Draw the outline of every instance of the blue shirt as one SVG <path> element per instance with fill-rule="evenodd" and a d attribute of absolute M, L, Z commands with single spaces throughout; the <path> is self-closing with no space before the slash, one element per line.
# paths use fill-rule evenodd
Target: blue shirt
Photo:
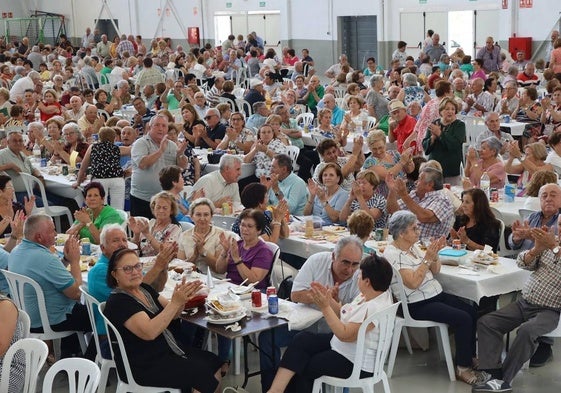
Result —
<path fill-rule="evenodd" d="M 339 187 L 338 191 L 329 199 L 329 205 L 334 209 L 340 212 L 349 196 L 349 193 L 340 187 Z M 338 220 L 335 222 L 332 221 L 328 215 L 322 203 L 317 196 L 314 198 L 313 215 L 318 216 L 322 218 L 323 225 L 328 225 L 337 224 Z"/>
<path fill-rule="evenodd" d="M 90 270 L 88 273 L 88 293 L 101 302 L 103 302 L 107 300 L 112 290 L 107 284 L 106 278 L 109 260 L 103 253 L 94 266 Z M 106 334 L 105 326 L 102 318 L 97 309 L 94 310 L 95 320 L 98 335 L 102 335 Z"/>
<path fill-rule="evenodd" d="M 336 106 L 335 107 L 332 111 L 332 115 L 331 124 L 334 126 L 340 125 L 342 123 L 345 113 L 340 107 Z"/>
<path fill-rule="evenodd" d="M 71 314 L 76 301 L 67 297 L 63 291 L 73 285 L 75 281 L 73 277 L 56 255 L 51 253 L 49 249 L 40 244 L 25 239 L 9 254 L 8 265 L 9 271 L 29 277 L 37 282 L 43 291 L 50 326 L 58 324 L 66 320 L 66 314 Z M 42 327 L 36 296 L 33 290 L 27 286 L 24 293 L 26 308 L 31 320 L 31 328 L 37 328 Z"/>
<path fill-rule="evenodd" d="M 4 270 L 8 269 L 8 261 L 9 253 L 4 250 L 4 249 L 0 247 L 0 269 Z M 0 293 L 5 294 L 9 294 L 9 287 L 6 279 L 2 273 L 0 273 Z"/>
<path fill-rule="evenodd" d="M 519 243 L 514 243 L 512 233 L 509 236 L 508 241 L 510 248 L 514 250 L 518 250 L 522 251 L 531 249 L 535 242 L 531 239 L 525 239 Z M 542 226 L 541 222 L 543 215 L 541 211 L 532 213 L 527 220 L 531 228 L 539 228 Z M 546 226 L 553 229 L 555 234 L 558 235 L 558 227 L 556 224 L 558 219 L 559 213 L 555 213 L 545 224 Z"/>
<path fill-rule="evenodd" d="M 295 215 L 303 215 L 308 196 L 308 191 L 307 186 L 303 179 L 291 172 L 284 180 L 278 182 L 278 186 L 288 204 L 290 214 Z M 276 206 L 279 201 L 271 188 L 269 191 L 269 204 Z"/>

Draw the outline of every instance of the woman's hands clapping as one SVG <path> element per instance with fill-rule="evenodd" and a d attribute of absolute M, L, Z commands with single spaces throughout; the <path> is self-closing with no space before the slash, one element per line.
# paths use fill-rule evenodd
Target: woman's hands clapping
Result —
<path fill-rule="evenodd" d="M 192 298 L 202 286 L 202 282 L 198 280 L 186 282 L 184 277 L 181 282 L 175 285 L 174 291 L 172 295 L 171 302 L 178 305 L 182 307 Z"/>
<path fill-rule="evenodd" d="M 438 253 L 446 244 L 446 240 L 443 236 L 437 239 L 433 239 L 429 245 L 428 246 L 425 255 L 425 259 L 428 261 L 433 262 L 437 260 L 438 258 Z"/>

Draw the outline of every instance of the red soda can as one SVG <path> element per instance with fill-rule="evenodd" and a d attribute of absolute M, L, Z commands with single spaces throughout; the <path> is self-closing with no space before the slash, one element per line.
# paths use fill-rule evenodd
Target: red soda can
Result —
<path fill-rule="evenodd" d="M 268 286 L 266 290 L 266 295 L 268 299 L 270 295 L 276 295 L 276 288 L 273 286 Z"/>
<path fill-rule="evenodd" d="M 498 202 L 499 200 L 499 193 L 497 189 L 493 188 L 489 191 L 491 192 L 490 197 L 490 201 L 493 202 Z"/>
<path fill-rule="evenodd" d="M 456 250 L 460 250 L 461 248 L 461 240 L 459 239 L 453 239 L 452 248 Z"/>
<path fill-rule="evenodd" d="M 261 292 L 258 290 L 253 290 L 251 294 L 252 303 L 252 307 L 257 308 L 261 308 L 262 306 Z"/>

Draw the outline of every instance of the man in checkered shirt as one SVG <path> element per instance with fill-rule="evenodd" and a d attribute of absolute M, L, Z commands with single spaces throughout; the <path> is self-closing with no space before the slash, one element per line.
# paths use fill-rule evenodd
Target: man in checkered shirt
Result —
<path fill-rule="evenodd" d="M 443 190 L 443 173 L 434 168 L 425 166 L 420 172 L 418 181 L 415 189 L 408 193 L 405 183 L 402 179 L 396 179 L 392 175 L 388 175 L 385 180 L 389 190 L 387 201 L 387 209 L 390 214 L 398 210 L 408 210 L 415 214 L 419 222 L 420 234 L 420 239 L 440 238 L 441 236 L 448 237 L 454 222 L 454 208 L 450 199 Z"/>
<path fill-rule="evenodd" d="M 535 227 L 530 230 L 534 243 L 532 248 L 519 254 L 516 262 L 520 268 L 533 271 L 522 291 L 522 297 L 515 302 L 482 317 L 478 322 L 478 342 L 480 369 L 488 373 L 486 377 L 487 381 L 473 387 L 471 392 L 512 392 L 511 382 L 525 362 L 529 360 L 538 346 L 537 338 L 552 331 L 558 326 L 561 306 L 561 249 L 553 229 L 545 227 Z M 503 349 L 503 335 L 518 328 L 517 334 L 504 360 L 501 365 L 501 356 Z"/>

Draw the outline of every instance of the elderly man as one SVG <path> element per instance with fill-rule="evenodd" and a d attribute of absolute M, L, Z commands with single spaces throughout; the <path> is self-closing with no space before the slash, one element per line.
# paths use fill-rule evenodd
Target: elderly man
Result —
<path fill-rule="evenodd" d="M 317 282 L 333 290 L 333 300 L 341 304 L 350 303 L 359 293 L 358 282 L 359 278 L 358 270 L 362 257 L 362 242 L 356 236 L 348 236 L 340 239 L 336 244 L 333 252 L 322 252 L 312 255 L 303 265 L 294 279 L 290 299 L 294 302 L 313 305 L 311 282 Z M 280 357 L 280 348 L 287 346 L 298 331 L 289 331 L 285 328 L 276 328 L 274 334 L 274 352 L 271 356 L 270 350 L 273 346 L 272 331 L 262 332 L 259 336 L 259 345 L 261 352 L 260 361 L 262 392 L 268 391 L 276 371 L 273 365 L 278 364 Z M 327 333 L 331 331 L 325 320 L 322 319 L 305 330 L 321 333 Z"/>
<path fill-rule="evenodd" d="M 21 172 L 33 175 L 42 181 L 44 181 L 40 171 L 32 166 L 30 158 L 23 153 L 24 147 L 23 136 L 18 132 L 10 132 L 7 137 L 7 148 L 1 149 L 0 152 L 0 171 L 4 172 L 12 178 L 12 181 L 17 200 L 22 203 L 26 200 L 27 194 L 24 181 L 20 175 Z"/>
<path fill-rule="evenodd" d="M 10 99 L 15 102 L 23 98 L 26 90 L 34 90 L 37 83 L 40 83 L 40 74 L 36 71 L 31 71 L 24 77 L 18 79 L 12 86 L 10 90 Z"/>
<path fill-rule="evenodd" d="M 217 208 L 221 208 L 224 203 L 232 203 L 235 211 L 239 210 L 243 208 L 240 197 L 238 184 L 237 182 L 241 174 L 241 166 L 242 162 L 240 158 L 233 155 L 226 154 L 221 157 L 219 165 L 219 170 L 211 172 L 203 176 L 194 184 L 193 193 L 198 190 L 203 189 L 205 197 L 211 200 Z"/>
<path fill-rule="evenodd" d="M 535 86 L 539 85 L 539 77 L 535 73 L 535 63 L 529 62 L 524 66 L 524 71 L 518 74 L 517 77 L 518 84 L 522 87 Z"/>
<path fill-rule="evenodd" d="M 145 57 L 143 60 L 143 68 L 137 76 L 135 83 L 135 94 L 138 96 L 141 90 L 147 85 L 151 85 L 155 86 L 157 83 L 161 83 L 165 82 L 164 74 L 157 69 L 158 68 L 153 67 L 153 60 L 149 57 Z"/>
<path fill-rule="evenodd" d="M 136 129 L 139 135 L 143 135 L 147 124 L 156 113 L 148 109 L 144 100 L 139 96 L 138 96 L 133 99 L 132 103 L 137 113 L 133 117 L 133 122 L 132 126 Z"/>
<path fill-rule="evenodd" d="M 88 104 L 85 110 L 83 115 L 79 118 L 77 123 L 79 128 L 83 135 L 86 140 L 91 141 L 92 135 L 98 133 L 99 129 L 103 126 L 105 122 L 103 116 L 98 116 L 98 108 L 94 105 Z"/>
<path fill-rule="evenodd" d="M 55 245 L 56 230 L 51 217 L 43 214 L 29 216 L 24 225 L 24 239 L 10 254 L 8 264 L 9 271 L 26 276 L 36 281 L 43 291 L 49 323 L 53 331 L 64 331 L 71 330 L 87 332 L 91 329 L 86 307 L 79 302 L 81 294 L 79 288 L 82 283 L 82 277 L 80 265 L 80 247 L 78 238 L 71 237 L 65 242 L 62 261 L 54 254 L 49 249 Z M 31 320 L 31 332 L 43 332 L 36 296 L 29 293 L 25 296 L 26 310 Z M 69 265 L 70 269 L 65 268 Z"/>
<path fill-rule="evenodd" d="M 306 183 L 297 175 L 293 173 L 292 162 L 289 156 L 285 154 L 279 154 L 274 156 L 271 168 L 271 174 L 270 178 L 261 178 L 261 183 L 268 187 L 268 196 L 269 204 L 276 206 L 283 198 L 287 201 L 290 214 L 295 215 L 303 215 L 303 211 L 308 197 L 308 191 Z"/>
<path fill-rule="evenodd" d="M 369 115 L 380 119 L 389 113 L 388 107 L 388 103 L 387 99 L 383 96 L 382 91 L 384 84 L 384 79 L 382 75 L 373 75 L 370 80 L 370 88 L 369 88 L 365 98 L 366 103 L 368 112 Z"/>
<path fill-rule="evenodd" d="M 480 49 L 477 53 L 476 58 L 483 60 L 483 69 L 485 72 L 487 74 L 494 71 L 500 71 L 501 62 L 500 55 L 500 47 L 494 44 L 493 37 L 489 36 L 486 40 L 485 46 Z"/>
<path fill-rule="evenodd" d="M 518 51 L 516 54 L 516 60 L 511 64 L 516 67 L 517 67 L 519 71 L 525 70 L 524 69 L 524 68 L 529 61 L 525 59 L 525 52 L 523 51 Z"/>
<path fill-rule="evenodd" d="M 473 115 L 479 113 L 483 115 L 487 112 L 492 111 L 494 106 L 494 98 L 492 94 L 487 91 L 483 91 L 484 85 L 484 80 L 480 78 L 476 78 L 471 81 L 471 93 L 466 97 L 463 109 L 468 115 Z"/>
<path fill-rule="evenodd" d="M 211 107 L 214 107 L 220 103 L 219 98 L 223 93 L 223 87 L 225 80 L 223 77 L 216 77 L 213 85 L 211 89 L 207 92 L 206 96 L 206 100 Z"/>
<path fill-rule="evenodd" d="M 331 124 L 334 126 L 338 126 L 342 123 L 345 113 L 345 111 L 340 108 L 337 104 L 334 95 L 327 92 L 323 97 L 322 101 L 325 108 L 330 109 L 332 113 Z"/>
<path fill-rule="evenodd" d="M 145 85 L 145 86 L 142 93 L 143 95 L 146 107 L 150 110 L 156 109 L 155 107 L 156 99 L 157 101 L 159 95 L 155 94 L 155 86 L 151 85 Z"/>
<path fill-rule="evenodd" d="M 438 63 L 439 60 L 442 54 L 447 54 L 446 50 L 443 45 L 439 43 L 440 37 L 438 33 L 433 33 L 432 40 L 431 44 L 427 45 L 424 51 L 427 56 L 429 56 L 430 61 L 434 64 Z"/>
<path fill-rule="evenodd" d="M 518 86 L 516 81 L 509 81 L 504 84 L 503 94 L 505 95 L 497 102 L 494 111 L 501 115 L 511 115 L 518 108 L 519 104 L 519 100 L 517 96 L 518 90 Z"/>
<path fill-rule="evenodd" d="M 148 133 L 143 137 L 135 141 L 132 147 L 131 154 L 132 159 L 131 200 L 131 216 L 153 217 L 150 207 L 150 198 L 161 190 L 159 179 L 159 173 L 162 168 L 171 165 L 177 165 L 185 169 L 188 161 L 184 154 L 187 142 L 178 145 L 167 138 L 168 126 L 168 120 L 166 116 L 162 114 L 156 114 L 149 122 Z"/>
<path fill-rule="evenodd" d="M 97 53 L 97 54 L 103 58 L 109 56 L 110 46 L 111 48 L 111 43 L 109 42 L 106 34 L 102 34 L 104 35 L 101 35 L 101 41 L 97 43 L 96 47 Z"/>
<path fill-rule="evenodd" d="M 95 265 L 88 273 L 88 293 L 101 302 L 106 301 L 110 294 L 112 289 L 108 287 L 106 279 L 109 260 L 114 252 L 120 249 L 128 247 L 127 235 L 123 228 L 118 224 L 108 224 L 101 229 L 100 238 L 100 246 L 102 253 Z M 178 248 L 177 243 L 168 242 L 163 244 L 162 248 L 156 258 L 153 266 L 143 277 L 143 282 L 147 283 L 159 292 L 163 290 L 167 279 L 168 264 L 176 256 Z M 102 318 L 96 313 L 95 323 L 97 327 L 97 331 L 100 336 L 106 334 L 105 327 Z M 101 350 L 104 358 L 110 358 L 111 356 L 106 340 L 102 340 Z"/>
<path fill-rule="evenodd" d="M 195 93 L 193 97 L 194 101 L 193 106 L 199 117 L 199 118 L 203 119 L 206 117 L 207 113 L 210 108 L 211 107 L 207 104 L 205 95 L 203 91 L 199 91 Z"/>
<path fill-rule="evenodd" d="M 553 30 L 551 33 L 551 39 L 547 46 L 546 51 L 545 57 L 544 57 L 546 61 L 546 68 L 549 68 L 549 64 L 551 56 L 551 52 L 553 51 L 555 42 L 560 36 L 560 34 L 558 30 Z"/>
<path fill-rule="evenodd" d="M 259 79 L 253 77 L 250 81 L 250 89 L 246 93 L 244 98 L 253 108 L 253 104 L 257 102 L 265 102 L 265 92 L 263 86 L 263 82 Z M 247 112 L 245 116 L 250 116 Z"/>
<path fill-rule="evenodd" d="M 198 127 L 194 130 L 195 142 L 195 146 L 199 146 L 204 149 L 209 148 L 216 149 L 216 148 L 224 138 L 226 133 L 226 126 L 220 122 L 220 112 L 215 108 L 210 108 L 204 118 L 207 127 L 203 128 Z"/>
<path fill-rule="evenodd" d="M 398 100 L 391 100 L 389 105 L 391 120 L 389 124 L 390 128 L 388 135 L 390 143 L 397 142 L 397 149 L 400 154 L 403 150 L 403 144 L 404 142 L 414 130 L 416 123 L 416 119 L 407 114 L 407 109 L 403 102 Z"/>
<path fill-rule="evenodd" d="M 91 28 L 87 26 L 85 33 L 82 38 L 81 45 L 82 48 L 89 48 L 93 46 L 95 42 L 94 35 L 93 33 L 92 35 Z"/>
<path fill-rule="evenodd" d="M 33 69 L 36 71 L 39 71 L 39 65 L 44 62 L 43 61 L 43 57 L 40 51 L 40 50 L 39 46 L 35 45 L 34 47 L 33 45 L 31 52 L 28 54 L 27 59 L 31 61 L 33 65 Z"/>
<path fill-rule="evenodd" d="M 485 123 L 488 129 L 479 134 L 476 139 L 476 144 L 479 148 L 482 141 L 488 138 L 493 136 L 497 138 L 501 142 L 503 147 L 501 149 L 500 154 L 505 154 L 508 146 L 507 142 L 510 142 L 514 140 L 511 134 L 504 132 L 500 130 L 500 120 L 498 112 L 489 112 L 485 118 Z"/>
<path fill-rule="evenodd" d="M 325 76 L 329 78 L 336 78 L 341 72 L 343 66 L 349 66 L 349 72 L 353 72 L 354 71 L 350 65 L 349 65 L 347 56 L 345 54 L 341 54 L 339 57 L 339 62 L 334 64 L 328 68 L 325 72 Z"/>
<path fill-rule="evenodd" d="M 123 58 L 123 56 L 124 52 L 128 52 L 132 57 L 135 53 L 135 51 L 133 43 L 126 38 L 128 37 L 124 34 L 122 34 L 121 37 L 119 44 L 117 46 L 116 50 L 118 57 Z"/>
<path fill-rule="evenodd" d="M 472 388 L 472 392 L 512 392 L 511 383 L 525 362 L 535 357 L 540 352 L 544 353 L 544 363 L 552 356 L 551 345 L 547 350 L 539 349 L 544 344 L 537 344 L 541 335 L 549 333 L 558 326 L 561 307 L 561 265 L 559 261 L 560 245 L 552 229 L 537 226 L 528 231 L 528 235 L 533 241 L 533 247 L 517 256 L 517 265 L 521 268 L 532 272 L 522 291 L 522 296 L 512 303 L 494 312 L 485 315 L 479 319 L 477 328 L 478 340 L 479 369 L 488 373 L 487 381 Z M 516 329 L 517 333 L 503 361 L 500 360 L 503 349 L 503 335 Z M 554 183 L 549 189 L 557 188 L 556 193 L 561 195 L 561 188 Z"/>
<path fill-rule="evenodd" d="M 406 209 L 414 213 L 419 221 L 420 235 L 420 239 L 438 238 L 442 236 L 447 237 L 454 222 L 454 208 L 448 196 L 442 191 L 443 187 L 443 176 L 441 172 L 433 168 L 425 167 L 420 172 L 419 177 L 415 189 L 408 193 L 405 183 L 402 179 L 396 179 L 391 175 L 386 176 L 386 181 L 389 191 L 387 199 L 387 209 L 390 214 L 398 210 Z"/>
<path fill-rule="evenodd" d="M 259 129 L 265 122 L 267 118 L 271 113 L 267 106 L 265 102 L 255 102 L 252 106 L 253 110 L 253 114 L 247 118 L 246 127 L 254 131 Z"/>

